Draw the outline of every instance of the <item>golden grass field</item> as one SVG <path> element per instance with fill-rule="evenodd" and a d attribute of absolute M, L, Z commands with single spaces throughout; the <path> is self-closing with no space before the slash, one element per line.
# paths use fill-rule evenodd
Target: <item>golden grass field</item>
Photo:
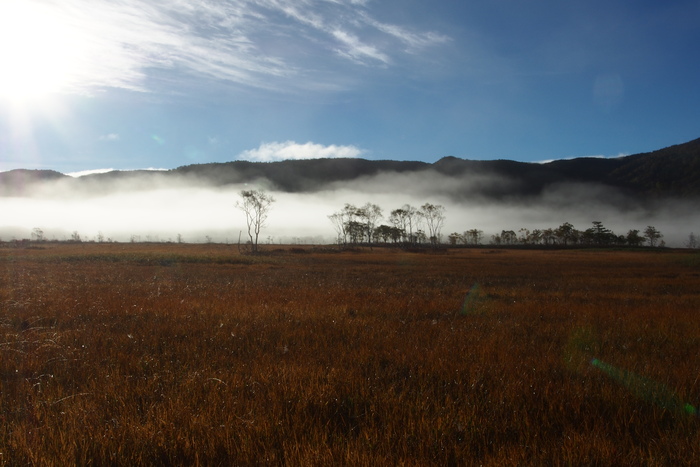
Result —
<path fill-rule="evenodd" d="M 282 249 L 257 256 L 242 256 L 233 246 L 158 244 L 46 244 L 24 248 L 0 247 L 0 465 L 494 465 L 699 465 L 700 461 L 700 255 L 687 251 L 516 250 L 454 249 L 440 255 L 379 249 L 351 252 Z"/>

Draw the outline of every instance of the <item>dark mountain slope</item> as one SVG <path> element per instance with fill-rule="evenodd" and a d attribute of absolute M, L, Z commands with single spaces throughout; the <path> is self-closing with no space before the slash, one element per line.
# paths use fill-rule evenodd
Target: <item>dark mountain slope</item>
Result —
<path fill-rule="evenodd" d="M 314 159 L 312 160 L 291 160 L 267 163 L 240 161 L 224 163 L 199 164 L 180 167 L 170 172 L 182 175 L 193 175 L 206 180 L 217 186 L 228 184 L 249 182 L 258 179 L 267 179 L 277 188 L 283 191 L 292 192 L 315 191 L 335 182 L 351 181 L 360 177 L 375 175 L 382 172 L 405 173 L 429 168 L 430 164 L 414 161 L 403 162 L 397 161 L 373 161 L 362 159 Z"/>
<path fill-rule="evenodd" d="M 608 173 L 606 182 L 612 185 L 627 188 L 637 192 L 653 196 L 679 196 L 700 195 L 700 138 L 687 143 L 673 146 L 649 153 L 635 155 L 624 158 L 623 163 L 617 168 Z"/>
<path fill-rule="evenodd" d="M 37 170 L 18 169 L 5 172 L 0 172 L 0 196 L 29 196 L 36 190 L 37 186 L 45 182 L 72 178 L 68 176 L 52 170 Z"/>
<path fill-rule="evenodd" d="M 433 177 L 438 174 L 459 182 L 452 195 L 457 198 L 480 196 L 491 198 L 521 198 L 539 195 L 551 187 L 569 184 L 593 184 L 617 189 L 636 198 L 673 197 L 700 197 L 700 138 L 686 143 L 647 153 L 611 159 L 597 158 L 582 158 L 555 161 L 543 164 L 518 162 L 507 160 L 477 161 L 446 157 L 432 164 L 416 161 L 373 161 L 362 159 L 333 159 L 293 160 L 266 163 L 241 161 L 190 165 L 167 171 L 117 171 L 86 176 L 75 179 L 53 171 L 17 170 L 0 173 L 0 196 L 29 196 L 39 185 L 50 181 L 63 180 L 62 186 L 77 188 L 84 193 L 98 193 L 116 190 L 136 190 L 183 183 L 194 183 L 204 186 L 219 186 L 266 181 L 263 185 L 270 189 L 288 192 L 310 192 L 337 187 L 336 183 L 350 183 L 364 177 L 407 174 L 422 175 Z"/>
<path fill-rule="evenodd" d="M 629 194 L 645 197 L 671 196 L 675 197 L 696 196 L 700 195 L 700 138 L 687 143 L 673 146 L 652 152 L 611 159 L 599 158 L 581 158 L 555 161 L 544 164 L 526 163 L 505 160 L 487 161 L 471 161 L 448 157 L 436 162 L 433 166 L 436 170 L 447 175 L 464 175 L 470 173 L 489 173 L 506 178 L 517 183 L 510 184 L 512 196 L 523 196 L 539 194 L 550 185 L 574 182 L 579 183 L 593 183 L 617 188 Z"/>

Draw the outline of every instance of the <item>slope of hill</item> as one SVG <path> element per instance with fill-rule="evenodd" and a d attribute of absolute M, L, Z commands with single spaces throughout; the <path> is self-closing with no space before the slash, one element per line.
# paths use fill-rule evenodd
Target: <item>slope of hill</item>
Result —
<path fill-rule="evenodd" d="M 361 159 L 327 159 L 257 163 L 241 161 L 217 164 L 190 165 L 174 169 L 171 173 L 194 175 L 215 185 L 247 182 L 258 179 L 267 179 L 275 189 L 291 192 L 319 190 L 336 182 L 347 182 L 384 173 L 418 173 L 432 171 L 453 178 L 467 177 L 473 175 L 487 175 L 507 180 L 512 183 L 481 187 L 484 196 L 493 197 L 538 195 L 551 185 L 571 183 L 593 183 L 620 189 L 637 196 L 689 196 L 700 195 L 700 138 L 687 143 L 670 147 L 649 153 L 616 158 L 581 158 L 555 161 L 544 164 L 519 162 L 508 160 L 479 161 L 445 157 L 432 164 L 413 161 L 372 161 Z"/>
<path fill-rule="evenodd" d="M 362 159 L 334 159 L 292 160 L 266 163 L 242 161 L 189 165 L 163 172 L 135 171 L 117 171 L 89 175 L 74 179 L 54 171 L 40 170 L 16 170 L 0 173 L 0 196 L 26 196 L 32 194 L 38 185 L 57 180 L 86 192 L 112 190 L 127 186 L 131 189 L 148 189 L 156 184 L 166 184 L 186 180 L 205 186 L 215 186 L 259 182 L 270 189 L 286 192 L 311 192 L 334 188 L 339 183 L 351 183 L 363 178 L 391 174 L 414 174 L 421 175 L 438 174 L 453 180 L 464 181 L 453 195 L 459 197 L 477 195 L 489 198 L 519 198 L 539 195 L 549 188 L 573 183 L 594 184 L 618 189 L 636 197 L 692 197 L 700 195 L 700 138 L 687 143 L 673 146 L 652 152 L 611 159 L 597 158 L 582 158 L 555 161 L 543 164 L 518 162 L 509 160 L 479 161 L 445 157 L 432 164 L 416 161 L 374 161 Z M 489 181 L 475 185 L 467 182 L 478 176 L 486 176 Z"/>
<path fill-rule="evenodd" d="M 687 143 L 673 146 L 649 153 L 630 156 L 624 159 L 622 165 L 609 173 L 606 181 L 612 185 L 629 188 L 637 192 L 657 196 L 684 196 L 700 194 L 700 138 Z"/>
<path fill-rule="evenodd" d="M 0 172 L 0 196 L 27 196 L 32 194 L 35 190 L 37 186 L 49 181 L 53 181 L 65 179 L 69 179 L 70 177 L 59 172 L 51 170 L 37 170 L 17 169 L 5 172 Z"/>
<path fill-rule="evenodd" d="M 423 170 L 430 167 L 428 163 L 413 161 L 373 161 L 362 159 L 339 159 L 290 160 L 264 163 L 258 162 L 239 161 L 224 163 L 198 164 L 180 167 L 169 172 L 181 175 L 195 176 L 216 186 L 266 179 L 277 189 L 288 192 L 300 192 L 315 191 L 336 182 L 351 181 L 361 177 L 375 175 L 382 172 L 402 173 Z"/>

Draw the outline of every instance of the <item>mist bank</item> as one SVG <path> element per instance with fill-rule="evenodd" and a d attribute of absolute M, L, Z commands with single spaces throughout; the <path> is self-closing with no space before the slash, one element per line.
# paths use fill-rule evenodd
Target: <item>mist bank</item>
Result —
<path fill-rule="evenodd" d="M 222 242 L 233 243 L 246 238 L 245 215 L 235 207 L 241 190 L 264 189 L 276 198 L 260 243 L 333 243 L 336 234 L 327 216 L 341 210 L 346 203 L 361 206 L 368 202 L 382 207 L 386 225 L 391 211 L 407 204 L 417 207 L 427 203 L 444 205 L 446 217 L 441 236 L 477 229 L 484 231 L 484 242 L 504 230 L 556 228 L 567 221 L 582 232 L 598 221 L 619 236 L 633 229 L 642 231 L 650 225 L 661 231 L 668 246 L 683 246 L 691 232 L 700 233 L 700 221 L 697 208 L 700 197 L 700 138 L 690 142 L 648 153 L 616 158 L 582 158 L 538 164 L 505 160 L 475 161 L 446 157 L 432 164 L 415 161 L 373 161 L 355 158 L 296 160 L 266 163 L 241 161 L 191 165 L 163 171 L 117 171 L 91 174 L 75 178 L 53 171 L 18 170 L 0 173 L 0 240 L 30 238 L 34 228 L 41 230 L 45 239 L 67 240 L 79 235 L 81 240 Z"/>
<path fill-rule="evenodd" d="M 368 202 L 381 206 L 385 218 L 378 223 L 387 223 L 390 212 L 407 204 L 418 207 L 425 203 L 440 204 L 445 207 L 446 219 L 441 233 L 445 241 L 450 233 L 478 229 L 484 232 L 484 243 L 503 230 L 555 228 L 567 221 L 580 231 L 589 228 L 593 221 L 599 221 L 620 236 L 632 229 L 644 230 L 649 224 L 661 231 L 668 246 L 683 246 L 691 232 L 700 233 L 700 220 L 697 213 L 698 197 L 639 197 L 625 190 L 598 183 L 571 182 L 551 183 L 535 194 L 522 195 L 516 188 L 521 181 L 498 173 L 481 172 L 453 175 L 431 169 L 418 172 L 380 172 L 355 178 L 350 181 L 331 181 L 318 191 L 287 192 L 279 189 L 273 181 L 263 178 L 251 179 L 247 182 L 213 186 L 203 177 L 191 174 L 165 175 L 131 173 L 127 176 L 111 177 L 109 183 L 100 183 L 98 178 L 84 180 L 80 185 L 63 178 L 45 181 L 27 196 L 0 196 L 0 210 L 3 214 L 0 235 L 1 240 L 31 238 L 33 229 L 40 229 L 45 239 L 68 240 L 77 234 L 82 241 L 168 241 L 236 243 L 247 239 L 245 216 L 236 206 L 241 189 L 265 189 L 275 198 L 267 224 L 260 235 L 260 243 L 334 243 L 335 232 L 327 216 L 341 209 L 347 203 L 361 206 Z"/>

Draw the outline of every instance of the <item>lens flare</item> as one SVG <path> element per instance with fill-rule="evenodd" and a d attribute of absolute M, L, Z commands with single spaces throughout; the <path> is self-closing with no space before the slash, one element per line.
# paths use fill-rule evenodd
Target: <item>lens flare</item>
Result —
<path fill-rule="evenodd" d="M 473 314 L 479 311 L 485 300 L 485 296 L 482 291 L 478 283 L 474 283 L 468 292 L 467 292 L 461 308 L 460 314 L 463 315 Z"/>
<path fill-rule="evenodd" d="M 679 397 L 664 385 L 660 383 L 638 375 L 632 372 L 617 368 L 598 359 L 595 358 L 590 361 L 593 366 L 599 369 L 627 389 L 638 398 L 657 405 L 672 412 L 683 412 L 695 416 L 699 415 L 697 409 L 692 405 L 688 403 L 684 403 Z"/>

